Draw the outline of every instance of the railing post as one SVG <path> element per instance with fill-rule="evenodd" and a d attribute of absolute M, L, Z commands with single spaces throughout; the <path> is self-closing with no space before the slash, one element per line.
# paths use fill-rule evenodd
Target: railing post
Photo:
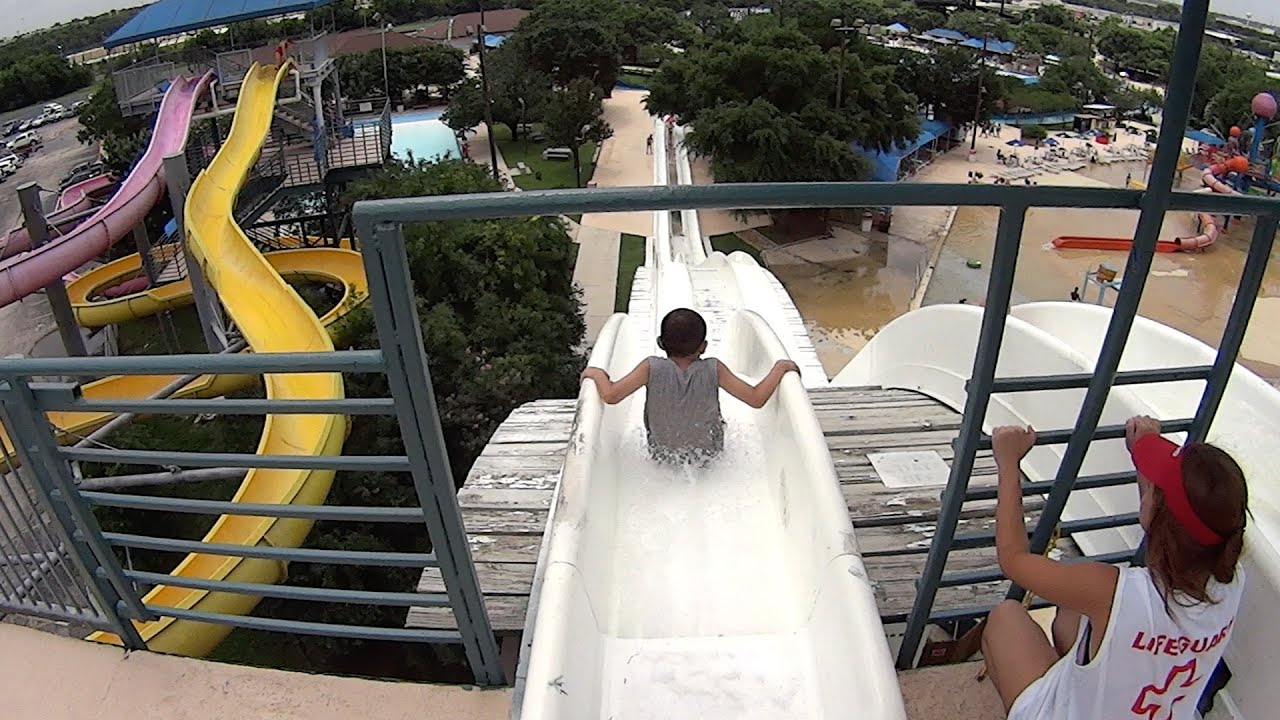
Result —
<path fill-rule="evenodd" d="M 1215 362 L 1187 437 L 1188 442 L 1200 442 L 1204 441 L 1220 404 L 1233 370 L 1251 318 L 1274 243 L 1278 222 L 1277 215 L 1257 216 L 1254 231 L 1234 301 L 1220 341 Z"/>
<path fill-rule="evenodd" d="M 88 354 L 80 329 L 76 321 L 63 278 L 60 274 L 44 287 L 46 297 L 55 320 L 67 356 L 84 356 Z M 39 193 L 40 187 L 33 182 L 28 182 L 18 188 L 17 193 L 29 238 L 30 246 L 33 249 L 45 243 L 49 235 L 48 227 Z"/>
<path fill-rule="evenodd" d="M 1095 367 L 1093 379 L 1086 392 L 1073 434 L 1065 449 L 1052 487 L 1030 540 L 1030 553 L 1043 554 L 1052 537 L 1098 425 L 1135 318 L 1152 262 L 1160 230 L 1169 201 L 1188 119 L 1200 52 L 1207 19 L 1209 0 L 1184 0 L 1175 46 L 1165 107 L 1148 186 L 1140 201 L 1141 211 L 1121 286 Z M 1020 601 L 1025 595 L 1025 589 L 1012 585 L 1007 596 Z"/>
<path fill-rule="evenodd" d="M 366 218 L 358 218 L 358 229 L 380 345 L 386 361 L 387 375 L 405 448 L 412 467 L 411 474 L 465 650 L 478 684 L 497 685 L 505 683 L 498 647 L 487 616 L 461 516 L 426 357 L 408 266 L 402 227 L 399 223 L 375 223 Z"/>
<path fill-rule="evenodd" d="M 26 378 L 0 377 L 0 419 L 9 433 L 10 442 L 29 478 L 56 520 L 53 524 L 71 561 L 78 570 L 98 607 L 127 648 L 145 649 L 146 645 L 130 619 L 149 620 L 155 616 L 144 608 L 133 587 L 125 577 L 90 510 L 78 494 L 69 465 L 60 455 L 56 440 Z"/>
<path fill-rule="evenodd" d="M 180 152 L 163 158 L 163 166 L 174 218 L 186 262 L 186 268 L 206 345 L 210 353 L 220 353 L 226 348 L 226 331 L 220 305 L 204 274 L 203 269 L 192 253 L 186 239 L 185 216 L 185 203 L 191 182 L 185 155 Z"/>
<path fill-rule="evenodd" d="M 954 453 L 947 485 L 943 493 L 935 532 L 921 577 L 918 581 L 916 597 L 908 618 L 896 664 L 901 670 L 913 666 L 925 628 L 929 619 L 965 498 L 988 405 L 1004 333 L 1027 208 L 1026 204 L 1015 204 L 1002 209 L 997 232 L 980 333 L 959 433 L 954 446 Z"/>

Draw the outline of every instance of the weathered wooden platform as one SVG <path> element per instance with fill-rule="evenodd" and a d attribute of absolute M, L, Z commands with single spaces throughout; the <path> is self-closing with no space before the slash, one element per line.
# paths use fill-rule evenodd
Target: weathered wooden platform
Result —
<path fill-rule="evenodd" d="M 868 453 L 935 450 L 949 465 L 952 457 L 951 443 L 960 426 L 960 415 L 929 397 L 909 391 L 872 388 L 811 388 L 810 397 L 824 432 L 884 622 L 902 622 L 911 607 L 939 508 L 941 488 L 898 489 L 886 488 L 868 458 Z M 575 405 L 573 400 L 546 400 L 522 405 L 501 425 L 474 466 L 458 496 L 490 619 L 497 632 L 522 631 L 546 518 L 565 453 Z M 1006 582 L 940 589 L 934 608 L 947 609 L 996 603 L 1004 593 Z M 994 500 L 967 503 L 958 533 L 994 529 Z M 453 628 L 453 617 L 448 608 L 410 608 L 405 625 L 415 628 Z M 948 570 L 970 570 L 995 566 L 994 548 L 952 551 Z M 994 459 L 986 452 L 978 454 L 971 486 L 995 484 Z M 417 588 L 424 592 L 444 592 L 439 569 L 426 569 Z M 1036 517 L 1042 499 L 1028 496 L 1025 507 L 1030 518 Z M 1072 555 L 1075 547 L 1065 542 L 1062 551 Z"/>

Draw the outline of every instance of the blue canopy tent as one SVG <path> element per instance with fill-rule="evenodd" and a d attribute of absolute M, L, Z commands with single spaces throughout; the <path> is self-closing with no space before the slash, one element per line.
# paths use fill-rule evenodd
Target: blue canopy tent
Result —
<path fill-rule="evenodd" d="M 949 123 L 934 119 L 921 119 L 920 124 L 921 131 L 918 136 L 904 145 L 895 146 L 888 151 L 862 148 L 856 144 L 850 144 L 854 151 L 870 161 L 872 168 L 870 180 L 881 182 L 894 182 L 914 171 L 914 162 L 926 155 L 931 158 L 941 144 L 948 145 L 959 140 L 955 137 L 956 129 Z M 904 161 L 908 166 L 904 172 Z"/>
<path fill-rule="evenodd" d="M 888 31 L 899 34 L 909 33 L 910 31 L 908 27 L 905 24 L 896 22 L 888 26 Z"/>
<path fill-rule="evenodd" d="M 505 41 L 506 37 L 502 35 L 486 34 L 484 37 L 484 44 L 487 49 L 495 49 L 501 46 Z"/>
<path fill-rule="evenodd" d="M 941 38 L 959 43 L 961 43 L 968 39 L 966 35 L 958 31 L 945 28 L 935 28 L 925 32 L 926 35 Z"/>
<path fill-rule="evenodd" d="M 335 0 L 158 0 L 141 11 L 108 37 L 102 45 L 110 49 L 129 44 L 227 24 L 240 21 L 270 17 L 311 10 L 330 4 Z"/>

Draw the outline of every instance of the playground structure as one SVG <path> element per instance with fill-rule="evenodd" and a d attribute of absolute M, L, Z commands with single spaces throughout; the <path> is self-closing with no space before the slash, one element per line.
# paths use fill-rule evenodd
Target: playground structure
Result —
<path fill-rule="evenodd" d="M 27 473 L 19 484 L 53 527 L 39 553 L 57 556 L 80 598 L 31 595 L 24 575 L 0 574 L 0 600 L 24 613 L 84 623 L 134 649 L 170 647 L 198 653 L 232 626 L 343 637 L 462 645 L 478 684 L 506 682 L 500 660 L 472 554 L 487 551 L 484 533 L 530 508 L 494 511 L 485 532 L 462 526 L 405 260 L 403 223 L 609 211 L 654 211 L 655 230 L 626 317 L 612 318 L 595 357 L 615 373 L 652 350 L 654 325 L 665 308 L 693 304 L 709 318 L 716 352 L 750 377 L 786 353 L 804 366 L 759 413 L 725 405 L 736 438 L 729 476 L 655 477 L 667 494 L 643 491 L 643 459 L 622 455 L 638 437 L 637 401 L 605 409 L 590 386 L 570 405 L 574 429 L 565 466 L 541 471 L 558 493 L 524 540 L 539 550 L 522 661 L 515 668 L 517 713 L 536 717 L 600 717 L 606 713 L 725 717 L 794 715 L 899 718 L 904 715 L 889 652 L 902 670 L 916 665 L 928 625 L 956 634 L 992 604 L 935 607 L 942 590 L 1003 583 L 991 563 L 947 568 L 950 553 L 991 550 L 989 530 L 956 531 L 994 492 L 971 483 L 990 441 L 983 428 L 1009 421 L 1036 422 L 1041 446 L 1023 466 L 1029 502 L 1039 500 L 1031 550 L 1043 553 L 1067 537 L 1094 561 L 1131 563 L 1138 536 L 1132 482 L 1115 424 L 1134 411 L 1162 414 L 1167 433 L 1252 432 L 1239 454 L 1254 480 L 1257 521 L 1249 527 L 1251 589 L 1227 652 L 1234 677 L 1223 696 L 1246 717 L 1265 717 L 1280 699 L 1269 671 L 1279 561 L 1274 554 L 1275 504 L 1260 463 L 1274 444 L 1275 391 L 1248 386 L 1239 395 L 1236 359 L 1280 220 L 1280 202 L 1259 196 L 1170 192 L 1208 3 L 1188 0 L 1172 63 L 1169 109 L 1125 278 L 1112 312 L 1080 304 L 1023 321 L 1009 303 L 1023 221 L 1032 206 L 1131 207 L 1133 194 L 1076 188 L 814 183 L 636 188 L 424 198 L 361 203 L 352 220 L 380 345 L 375 351 L 335 351 L 316 318 L 284 284 L 260 238 L 236 218 L 237 196 L 252 194 L 276 87 L 288 84 L 288 67 L 253 66 L 244 75 L 231 132 L 186 196 L 175 242 L 183 244 L 193 299 L 203 278 L 254 352 L 143 357 L 0 360 L 0 414 L 10 435 L 5 447 Z M 694 208 L 925 206 L 944 196 L 956 203 L 1002 209 L 984 306 L 932 306 L 903 317 L 883 330 L 835 381 L 854 395 L 868 382 L 922 393 L 964 412 L 945 437 L 951 474 L 941 503 L 928 505 L 929 543 L 890 552 L 923 556 L 910 612 L 890 649 L 861 542 L 875 526 L 854 527 L 833 475 L 833 450 L 819 442 L 814 400 L 826 377 L 813 375 L 793 315 L 764 270 L 748 258 L 710 253 Z M 1219 351 L 1195 347 L 1135 317 L 1163 216 L 1169 210 L 1257 216 L 1249 254 Z M 57 446 L 49 412 L 270 413 L 257 454 Z M 252 469 L 232 501 L 90 491 L 77 486 L 71 462 L 106 462 Z M 44 383 L 41 377 L 190 373 L 216 377 L 266 373 L 267 398 L 89 398 L 80 386 Z M 450 630 L 301 622 L 242 614 L 262 597 L 438 608 L 452 616 Z M 289 561 L 404 566 L 434 571 L 445 591 L 359 591 L 274 584 Z M 431 534 L 431 552 L 366 552 L 294 547 L 316 519 L 422 523 Z M 401 471 L 411 476 L 419 505 L 405 508 L 314 505 L 339 470 Z M 221 516 L 204 541 L 101 532 L 89 505 Z M 394 413 L 404 444 L 403 456 L 338 455 L 350 415 Z M 135 571 L 115 557 L 117 546 L 192 552 L 173 575 Z M 390 398 L 344 398 L 341 372 L 385 372 Z M 852 419 L 882 432 L 919 408 L 896 414 L 875 407 Z M 130 312 L 141 305 L 87 308 L 108 300 L 98 280 L 83 293 L 83 312 Z M 677 177 L 684 177 L 680 127 L 665 128 L 675 149 Z M 530 490 L 489 478 L 510 505 Z M 1059 338 L 1086 323 L 1093 340 Z M 102 280 L 135 280 L 122 264 Z M 1173 395 L 1157 396 L 1149 382 L 1178 387 Z M 285 246 L 310 238 L 299 230 Z"/>

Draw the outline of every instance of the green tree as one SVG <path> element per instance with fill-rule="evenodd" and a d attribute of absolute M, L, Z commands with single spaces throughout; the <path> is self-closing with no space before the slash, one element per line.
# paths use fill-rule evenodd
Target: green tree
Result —
<path fill-rule="evenodd" d="M 1085 104 L 1105 101 L 1118 90 L 1118 85 L 1114 80 L 1106 76 L 1089 58 L 1081 57 L 1064 58 L 1059 64 L 1050 66 L 1045 72 L 1040 83 L 1047 92 L 1071 94 L 1080 104 Z"/>
<path fill-rule="evenodd" d="M 573 287 L 574 246 L 559 218 L 541 217 L 478 221 L 425 223 L 406 226 L 405 237 L 410 274 L 415 284 L 421 328 L 450 456 L 459 483 L 500 422 L 518 405 L 540 398 L 574 396 L 582 360 L 576 350 L 584 330 L 577 290 Z M 350 186 L 349 200 L 500 191 L 484 167 L 462 161 L 391 163 L 373 176 Z M 355 423 L 347 446 L 373 453 L 393 436 L 394 418 L 362 418 Z M 371 348 L 378 345 L 371 312 L 357 311 L 339 332 L 339 347 Z M 349 377 L 347 394 L 358 397 L 387 393 L 385 376 Z"/>
<path fill-rule="evenodd" d="M 977 11 L 963 10 L 952 13 L 946 23 L 946 27 L 956 30 L 974 38 L 1006 40 L 1012 36 L 1012 31 L 1009 23 L 995 14 L 984 11 Z"/>
<path fill-rule="evenodd" d="M 545 105 L 551 93 L 552 79 L 526 62 L 522 38 L 517 35 L 512 37 L 500 47 L 486 54 L 486 72 L 490 88 L 490 105 L 494 121 L 506 125 L 510 130 L 513 139 L 520 139 L 522 124 L 541 121 Z M 484 97 L 479 79 L 472 78 L 459 85 L 451 95 L 444 119 L 456 132 L 463 132 L 479 125 L 484 119 Z"/>
<path fill-rule="evenodd" d="M 612 136 L 613 130 L 603 117 L 603 93 L 588 78 L 576 78 L 566 86 L 553 91 L 545 107 L 543 120 L 545 132 L 549 143 L 554 146 L 567 147 L 572 151 L 572 160 L 574 164 L 576 187 L 582 187 L 581 167 L 579 155 L 582 145 L 588 142 L 599 143 Z"/>
<path fill-rule="evenodd" d="M 1046 128 L 1041 125 L 1031 124 L 1022 126 L 1021 131 L 1022 140 L 1041 140 L 1047 138 L 1048 134 Z"/>
<path fill-rule="evenodd" d="M 532 67 L 551 76 L 559 86 L 575 78 L 584 76 L 606 90 L 612 89 L 625 53 L 633 53 L 639 46 L 687 39 L 692 33 L 688 22 L 668 8 L 629 0 L 546 0 L 537 4 L 531 14 L 520 23 L 516 34 L 526 60 Z"/>
<path fill-rule="evenodd" d="M 893 67 L 864 60 L 858 45 L 845 55 L 843 97 L 837 110 L 835 94 L 839 55 L 836 49 L 826 51 L 796 29 L 766 28 L 726 40 L 697 45 L 663 65 L 652 80 L 647 105 L 652 113 L 674 115 L 694 127 L 688 141 L 695 151 L 709 158 L 719 181 L 853 180 L 863 176 L 867 167 L 854 155 L 850 143 L 883 149 L 917 135 L 916 98 L 895 83 Z"/>
<path fill-rule="evenodd" d="M 966 48 L 946 47 L 927 55 L 904 50 L 896 75 L 900 83 L 915 94 L 922 105 L 932 106 L 935 116 L 959 125 L 972 121 L 977 110 L 979 122 L 991 119 L 1005 94 L 1003 90 L 1004 82 L 989 65 L 980 65 L 974 52 Z M 979 96 L 979 80 L 980 76 L 982 91 Z"/>
<path fill-rule="evenodd" d="M 87 100 L 78 117 L 81 127 L 77 133 L 77 139 L 82 143 L 99 143 L 109 168 L 120 174 L 127 169 L 132 159 L 145 147 L 148 136 L 143 116 L 124 117 L 120 111 L 114 86 L 109 79 L 101 81 Z"/>
<path fill-rule="evenodd" d="M 433 43 L 417 47 L 396 49 L 387 51 L 387 82 L 392 97 L 399 97 L 406 92 L 414 92 L 436 86 L 447 99 L 453 88 L 463 81 L 465 74 L 463 51 L 441 44 Z M 384 92 L 382 57 L 380 51 L 344 56 L 338 62 L 344 94 L 356 98 L 381 96 Z"/>
<path fill-rule="evenodd" d="M 0 70 L 0 112 L 16 109 L 55 98 L 87 86 L 92 80 L 92 72 L 84 66 L 71 65 L 61 56 L 48 53 L 42 53 L 19 59 Z"/>

